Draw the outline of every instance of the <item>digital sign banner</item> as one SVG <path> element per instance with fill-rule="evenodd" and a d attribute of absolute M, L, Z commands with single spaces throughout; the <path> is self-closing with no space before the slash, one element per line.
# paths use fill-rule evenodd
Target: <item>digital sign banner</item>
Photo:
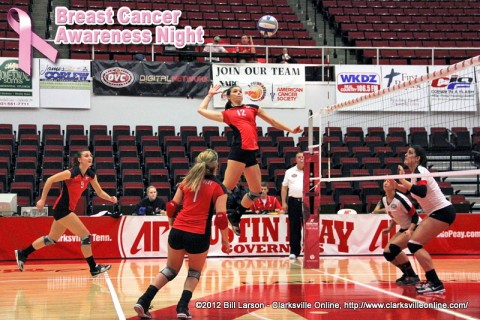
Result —
<path fill-rule="evenodd" d="M 210 74 L 210 65 L 205 63 L 178 63 L 174 62 L 164 63 L 154 62 L 122 61 L 92 61 L 93 89 L 93 93 L 97 95 L 146 96 L 171 97 L 188 97 L 205 96 L 208 92 L 211 83 Z"/>

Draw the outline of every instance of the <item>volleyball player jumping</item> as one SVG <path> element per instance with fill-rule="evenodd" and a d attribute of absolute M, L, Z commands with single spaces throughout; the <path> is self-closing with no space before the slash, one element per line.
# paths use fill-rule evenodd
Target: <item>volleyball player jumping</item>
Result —
<path fill-rule="evenodd" d="M 214 85 L 209 91 L 207 95 L 198 107 L 198 112 L 203 116 L 211 120 L 227 123 L 233 130 L 233 140 L 224 177 L 223 183 L 228 190 L 233 190 L 240 179 L 242 174 L 244 174 L 247 182 L 249 191 L 243 198 L 240 205 L 228 214 L 229 220 L 235 233 L 240 236 L 241 231 L 239 226 L 241 217 L 260 195 L 261 189 L 261 171 L 256 159 L 256 155 L 258 148 L 258 138 L 256 118 L 258 116 L 272 126 L 278 129 L 290 132 L 295 134 L 303 131 L 299 125 L 292 129 L 269 115 L 260 107 L 256 105 L 243 104 L 243 95 L 242 88 L 236 85 L 231 87 L 224 91 L 225 95 L 228 100 L 223 111 L 208 110 L 208 106 L 211 99 L 215 94 L 222 93 L 221 85 Z"/>

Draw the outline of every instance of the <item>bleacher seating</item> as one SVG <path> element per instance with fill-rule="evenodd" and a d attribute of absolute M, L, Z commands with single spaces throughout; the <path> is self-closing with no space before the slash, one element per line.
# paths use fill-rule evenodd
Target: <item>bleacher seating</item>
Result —
<path fill-rule="evenodd" d="M 181 142 L 179 146 L 170 146 L 164 154 L 161 149 L 157 135 L 147 130 L 147 135 L 140 137 L 140 143 L 135 146 L 120 146 L 115 149 L 113 139 L 109 136 L 104 141 L 107 145 L 87 145 L 94 154 L 94 163 L 99 181 L 106 192 L 119 198 L 131 195 L 142 197 L 147 186 L 152 184 L 161 188 L 162 198 L 171 199 L 176 185 L 188 171 L 195 156 L 206 148 L 205 144 L 191 147 L 189 155 L 186 151 L 179 135 L 174 136 L 174 143 Z M 65 168 L 67 160 L 64 156 L 69 147 L 67 140 L 63 140 L 63 145 L 41 145 L 39 138 L 44 136 L 42 131 L 36 133 L 34 140 L 40 144 L 19 144 L 19 140 L 10 132 L 11 128 L 7 126 L 2 135 L 6 137 L 0 145 L 0 192 L 18 191 L 21 205 L 33 205 L 47 178 Z M 373 152 L 367 146 L 353 147 L 351 151 L 345 146 L 332 148 L 332 156 L 322 158 L 323 177 L 328 177 L 326 169 L 330 160 L 338 161 L 331 164 L 330 177 L 352 176 L 383 175 L 395 173 L 398 165 L 403 163 L 403 158 L 407 147 L 402 143 L 393 151 L 389 145 L 375 147 Z M 272 137 L 267 136 L 258 154 L 258 160 L 261 166 L 262 181 L 270 183 L 270 191 L 279 196 L 285 170 L 293 164 L 295 153 L 301 149 L 291 146 L 295 142 L 289 137 L 277 137 L 277 145 L 273 144 Z M 340 205 L 340 195 L 357 195 L 362 203 L 355 208 L 362 206 L 362 213 L 369 212 L 371 205 L 368 201 L 372 196 L 383 194 L 381 181 L 362 181 L 350 183 L 322 183 L 321 196 L 333 196 L 335 202 L 328 210 L 344 208 Z M 453 132 L 462 134 L 463 146 L 470 146 L 469 150 L 480 145 L 480 130 L 464 128 L 444 128 L 449 139 L 454 138 Z M 215 150 L 219 153 L 220 179 L 224 173 L 230 147 L 214 145 Z M 454 184 L 439 180 L 439 185 L 446 196 L 455 196 L 460 190 Z M 97 209 L 92 210 L 93 189 L 86 199 L 85 214 L 90 214 Z M 388 132 L 385 143 L 388 144 L 390 138 L 405 137 L 405 130 L 398 135 L 392 130 L 385 128 L 384 132 Z M 49 196 L 54 197 L 60 193 L 60 183 L 51 190 Z M 435 139 L 430 139 L 427 152 L 436 151 Z M 198 136 L 191 135 L 189 140 L 198 141 L 198 137 L 205 142 L 202 131 L 197 132 Z M 364 141 L 375 134 L 368 133 L 362 137 Z M 427 130 L 421 130 L 423 138 L 428 137 Z M 462 210 L 466 210 L 468 199 L 464 200 Z M 278 145 L 283 143 L 286 145 L 281 153 Z M 142 140 L 152 142 L 146 144 L 142 149 L 141 144 Z M 22 134 L 23 138 L 31 136 L 32 132 Z M 343 128 L 344 132 L 360 131 Z M 85 134 L 81 136 L 82 145 L 86 138 Z M 134 139 L 138 143 L 135 135 L 128 135 Z M 410 132 L 418 132 L 415 127 Z M 219 136 L 211 135 L 212 140 Z M 221 135 L 223 143 L 226 137 Z M 154 138 L 145 140 L 145 136 Z M 70 137 L 79 136 L 72 133 Z"/>
<path fill-rule="evenodd" d="M 379 58 L 381 64 L 431 64 L 431 52 L 427 49 L 420 49 L 424 47 L 468 48 L 480 47 L 480 23 L 476 22 L 480 11 L 476 2 L 466 1 L 370 1 L 351 0 L 326 0 L 320 2 L 319 9 L 330 24 L 342 38 L 346 44 L 361 47 L 411 47 L 413 50 L 381 49 Z M 452 64 L 478 54 L 473 50 L 460 50 L 447 49 L 436 52 L 435 64 Z M 377 51 L 366 48 L 359 57 L 360 61 L 367 63 L 375 63 L 377 58 Z"/>

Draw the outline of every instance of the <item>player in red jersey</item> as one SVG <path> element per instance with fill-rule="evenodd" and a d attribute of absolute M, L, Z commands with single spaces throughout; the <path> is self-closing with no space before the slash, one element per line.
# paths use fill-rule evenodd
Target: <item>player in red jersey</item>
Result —
<path fill-rule="evenodd" d="M 28 256 L 35 251 L 40 249 L 46 246 L 55 244 L 67 229 L 77 236 L 81 239 L 81 250 L 90 268 L 90 272 L 92 276 L 96 276 L 110 269 L 111 265 L 102 265 L 96 264 L 92 254 L 91 239 L 91 235 L 89 231 L 79 218 L 74 211 L 80 198 L 87 188 L 90 183 L 97 195 L 102 198 L 110 201 L 115 204 L 118 199 L 114 196 L 110 196 L 102 190 L 95 173 L 91 168 L 93 158 L 89 150 L 83 150 L 75 152 L 73 167 L 58 173 L 48 178 L 44 186 L 40 200 L 37 201 L 36 208 L 41 209 L 44 207 L 47 196 L 53 183 L 58 182 L 63 182 L 61 194 L 56 201 L 53 207 L 54 222 L 52 224 L 49 234 L 36 239 L 30 246 L 23 250 L 15 250 L 16 261 L 21 272 Z"/>
<path fill-rule="evenodd" d="M 258 139 L 256 119 L 257 115 L 273 127 L 296 134 L 303 131 L 299 125 L 292 129 L 269 115 L 260 107 L 256 105 L 243 104 L 243 95 L 242 88 L 238 86 L 233 86 L 224 91 L 228 101 L 225 106 L 225 110 L 221 112 L 213 110 L 208 110 L 208 106 L 211 99 L 214 95 L 222 92 L 219 85 L 215 85 L 209 91 L 207 95 L 198 107 L 198 112 L 203 116 L 214 121 L 223 122 L 231 127 L 234 135 L 225 173 L 223 183 L 228 190 L 233 190 L 237 184 L 242 174 L 244 174 L 248 185 L 249 191 L 243 198 L 240 205 L 233 212 L 229 212 L 228 217 L 234 232 L 240 236 L 240 230 L 239 225 L 241 216 L 253 203 L 260 196 L 261 188 L 261 171 L 256 159 L 256 153 L 258 149 Z"/>
<path fill-rule="evenodd" d="M 138 300 L 134 308 L 140 318 L 151 318 L 149 307 L 157 292 L 170 281 L 175 278 L 182 266 L 185 254 L 189 258 L 189 268 L 182 295 L 177 305 L 177 318 L 191 318 L 188 308 L 188 304 L 197 285 L 207 257 L 211 235 L 211 222 L 214 211 L 216 212 L 214 222 L 220 231 L 223 251 L 229 254 L 231 250 L 228 235 L 228 220 L 226 214 L 227 189 L 215 178 L 215 173 L 218 167 L 218 156 L 215 151 L 208 149 L 198 155 L 195 164 L 180 184 L 173 199 L 167 203 L 167 213 L 171 227 L 168 239 L 168 255 L 166 267 L 160 271 L 145 292 Z M 177 209 L 182 202 L 184 207 L 177 213 Z"/>

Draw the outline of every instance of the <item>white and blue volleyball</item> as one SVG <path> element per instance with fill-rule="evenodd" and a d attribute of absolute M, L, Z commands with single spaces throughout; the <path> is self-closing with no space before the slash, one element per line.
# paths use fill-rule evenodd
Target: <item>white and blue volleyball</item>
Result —
<path fill-rule="evenodd" d="M 270 15 L 265 15 L 258 20 L 257 27 L 263 37 L 270 37 L 274 35 L 277 32 L 278 28 L 278 22 L 276 18 Z"/>

